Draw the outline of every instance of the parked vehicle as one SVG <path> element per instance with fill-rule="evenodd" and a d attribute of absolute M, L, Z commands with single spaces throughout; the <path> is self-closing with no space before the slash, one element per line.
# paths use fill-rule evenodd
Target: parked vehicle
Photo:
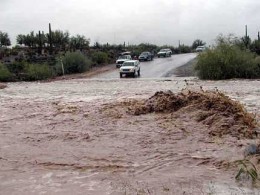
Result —
<path fill-rule="evenodd" d="M 127 51 L 120 53 L 120 55 L 131 55 L 131 52 L 130 51 Z"/>
<path fill-rule="evenodd" d="M 204 46 L 198 46 L 195 51 L 198 52 L 202 52 L 206 50 L 206 47 Z"/>
<path fill-rule="evenodd" d="M 153 60 L 153 55 L 149 52 L 145 51 L 147 52 L 142 52 L 139 57 L 138 56 L 139 61 L 148 61 L 149 59 L 149 61 Z"/>
<path fill-rule="evenodd" d="M 173 52 L 169 49 L 161 49 L 157 54 L 158 58 L 163 57 L 171 57 L 172 53 Z"/>
<path fill-rule="evenodd" d="M 124 75 L 129 76 L 127 75 L 134 77 L 136 76 L 136 73 L 139 77 L 140 75 L 140 62 L 137 60 L 132 60 L 124 62 L 120 68 L 119 74 L 120 72 L 120 78 L 124 77 L 122 76 Z"/>
<path fill-rule="evenodd" d="M 132 60 L 131 55 L 123 55 L 119 56 L 119 57 L 116 61 L 116 67 L 118 68 L 122 67 L 121 66 L 125 61 Z"/>

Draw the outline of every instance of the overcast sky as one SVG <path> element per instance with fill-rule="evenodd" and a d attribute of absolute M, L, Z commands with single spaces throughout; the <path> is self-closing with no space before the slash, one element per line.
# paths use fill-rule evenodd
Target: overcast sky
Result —
<path fill-rule="evenodd" d="M 248 25 L 248 31 L 251 38 L 255 39 L 260 28 L 260 0 L 0 0 L 0 30 L 8 33 L 14 45 L 17 34 L 26 34 L 33 30 L 36 32 L 39 30 L 48 32 L 48 23 L 51 23 L 53 30 L 68 30 L 71 35 L 80 34 L 90 38 L 92 43 L 96 41 L 103 43 L 116 44 L 125 42 L 130 44 L 151 43 L 161 45 L 165 44 L 177 46 L 179 40 L 185 44 L 191 45 L 193 41 L 198 38 L 203 40 L 210 44 L 213 42 L 217 35 L 221 33 L 226 34 L 233 33 L 239 36 L 243 36 L 245 31 L 244 29 L 246 24 Z"/>

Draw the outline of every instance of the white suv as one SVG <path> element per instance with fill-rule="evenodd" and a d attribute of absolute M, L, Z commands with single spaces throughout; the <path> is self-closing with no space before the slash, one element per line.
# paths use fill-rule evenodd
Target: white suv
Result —
<path fill-rule="evenodd" d="M 120 77 L 121 79 L 123 75 L 129 75 L 133 77 L 135 77 L 137 72 L 138 77 L 139 75 L 140 77 L 140 62 L 137 60 L 131 60 L 124 62 L 120 68 Z"/>
<path fill-rule="evenodd" d="M 206 50 L 206 47 L 204 46 L 199 46 L 196 48 L 196 52 L 202 52 Z"/>
<path fill-rule="evenodd" d="M 158 58 L 163 57 L 171 57 L 172 53 L 173 52 L 169 49 L 161 49 L 157 54 Z"/>

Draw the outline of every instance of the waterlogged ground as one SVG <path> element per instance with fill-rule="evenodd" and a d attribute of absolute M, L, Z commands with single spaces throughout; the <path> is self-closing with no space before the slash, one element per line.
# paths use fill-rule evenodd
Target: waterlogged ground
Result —
<path fill-rule="evenodd" d="M 257 140 L 238 139 L 233 137 L 210 137 L 207 133 L 207 126 L 192 119 L 191 112 L 177 112 L 172 115 L 151 113 L 143 115 L 135 116 L 128 114 L 126 105 L 118 103 L 130 99 L 139 99 L 148 98 L 158 91 L 168 91 L 179 92 L 184 88 L 191 90 L 218 90 L 225 93 L 233 99 L 241 102 L 251 112 L 255 113 L 258 120 L 260 111 L 260 80 L 201 81 L 195 78 L 139 79 L 80 79 L 42 83 L 12 83 L 0 91 L 0 194 L 164 194 L 260 194 L 260 189 L 250 185 L 248 181 L 236 182 L 234 178 L 238 170 L 234 161 L 242 159 L 245 146 L 249 143 L 257 143 Z"/>

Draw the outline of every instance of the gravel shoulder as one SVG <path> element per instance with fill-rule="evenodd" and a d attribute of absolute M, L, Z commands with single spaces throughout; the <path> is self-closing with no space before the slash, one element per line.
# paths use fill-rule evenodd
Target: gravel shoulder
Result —
<path fill-rule="evenodd" d="M 179 77 L 192 77 L 196 76 L 196 74 L 194 70 L 194 68 L 197 62 L 197 58 L 195 58 L 191 60 L 185 64 L 170 71 L 164 76 L 167 77 L 174 77 L 172 76 Z"/>

